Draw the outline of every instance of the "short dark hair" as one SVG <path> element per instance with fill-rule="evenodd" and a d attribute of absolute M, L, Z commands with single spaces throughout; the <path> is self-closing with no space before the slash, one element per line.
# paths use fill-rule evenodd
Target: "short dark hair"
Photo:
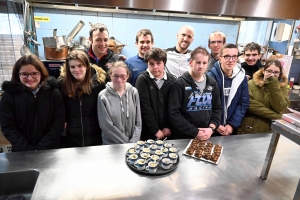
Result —
<path fill-rule="evenodd" d="M 253 51 L 257 50 L 259 55 L 261 52 L 261 46 L 258 44 L 254 42 L 250 42 L 252 43 L 248 43 L 244 48 L 244 54 L 245 56 L 245 52 L 249 50 L 252 51 Z"/>
<path fill-rule="evenodd" d="M 212 32 L 209 36 L 208 40 L 208 44 L 210 44 L 210 37 L 214 35 L 219 35 L 223 37 L 223 43 L 226 43 L 226 36 L 223 32 L 219 31 L 216 31 Z"/>
<path fill-rule="evenodd" d="M 164 65 L 166 64 L 167 59 L 167 55 L 165 50 L 158 48 L 153 48 L 147 52 L 144 57 L 145 62 L 148 63 L 149 59 L 152 59 L 156 61 L 163 61 Z"/>
<path fill-rule="evenodd" d="M 141 29 L 136 35 L 136 41 L 137 43 L 140 36 L 145 36 L 150 35 L 151 37 L 151 42 L 154 42 L 154 40 L 152 32 L 148 29 Z"/>
<path fill-rule="evenodd" d="M 49 74 L 46 68 L 41 60 L 35 55 L 25 55 L 18 59 L 14 65 L 12 73 L 12 76 L 11 81 L 15 83 L 21 83 L 19 75 L 20 69 L 22 66 L 30 64 L 34 66 L 37 71 L 39 71 L 41 79 L 40 78 L 40 83 L 42 83 L 45 85 L 49 76 Z"/>
<path fill-rule="evenodd" d="M 190 53 L 190 58 L 193 60 L 197 53 L 198 54 L 202 54 L 206 56 L 209 56 L 209 53 L 206 49 L 206 48 L 200 46 L 196 48 Z"/>
<path fill-rule="evenodd" d="M 225 45 L 224 45 L 221 50 L 220 52 L 220 56 L 222 56 L 224 48 L 225 49 L 233 49 L 233 48 L 237 49 L 238 52 L 238 48 L 235 44 L 229 43 Z"/>
<path fill-rule="evenodd" d="M 89 34 L 92 39 L 93 32 L 99 30 L 101 32 L 105 31 L 105 29 L 108 33 L 109 36 L 109 32 L 107 28 L 104 24 L 100 23 L 97 23 L 93 25 L 92 24 L 89 32 Z"/>

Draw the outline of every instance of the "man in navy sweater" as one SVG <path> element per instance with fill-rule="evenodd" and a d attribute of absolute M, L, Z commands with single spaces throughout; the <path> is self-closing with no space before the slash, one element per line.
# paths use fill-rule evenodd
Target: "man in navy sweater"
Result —
<path fill-rule="evenodd" d="M 142 29 L 137 33 L 136 37 L 136 41 L 135 43 L 138 49 L 138 53 L 137 55 L 126 60 L 125 62 L 130 70 L 132 75 L 130 81 L 131 85 L 135 86 L 135 84 L 136 80 L 140 73 L 144 71 L 148 68 L 147 64 L 144 60 L 144 55 L 150 50 L 151 50 L 154 43 L 154 39 L 151 31 L 147 29 Z"/>

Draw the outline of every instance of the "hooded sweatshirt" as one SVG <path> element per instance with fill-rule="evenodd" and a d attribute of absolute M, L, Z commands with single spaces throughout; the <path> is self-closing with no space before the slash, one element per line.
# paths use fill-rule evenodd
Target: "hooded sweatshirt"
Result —
<path fill-rule="evenodd" d="M 207 74 L 212 77 L 217 81 L 220 90 L 221 104 L 223 109 L 221 125 L 225 126 L 228 124 L 235 128 L 239 127 L 249 106 L 249 98 L 247 78 L 246 79 L 244 68 L 243 70 L 238 62 L 233 69 L 233 73 L 231 77 L 226 77 L 221 69 L 221 65 L 220 62 L 216 62 L 212 68 Z M 228 95 L 226 98 L 226 94 Z"/>
<path fill-rule="evenodd" d="M 174 139 L 195 138 L 199 132 L 198 128 L 207 128 L 212 122 L 216 127 L 220 124 L 222 108 L 221 106 L 218 86 L 215 80 L 207 75 L 206 80 L 206 85 L 202 93 L 199 89 L 198 89 L 194 81 L 188 72 L 186 72 L 176 80 L 173 85 L 170 93 L 169 104 L 169 115 L 170 121 L 174 127 L 173 131 Z"/>
<path fill-rule="evenodd" d="M 142 123 L 141 118 L 140 104 L 139 95 L 137 89 L 133 87 L 128 83 L 126 83 L 125 91 L 121 97 L 112 87 L 112 82 L 108 82 L 105 89 L 99 93 L 98 98 L 98 117 L 100 126 L 102 130 L 102 139 L 104 145 L 111 144 L 133 143 L 138 141 L 140 139 Z"/>

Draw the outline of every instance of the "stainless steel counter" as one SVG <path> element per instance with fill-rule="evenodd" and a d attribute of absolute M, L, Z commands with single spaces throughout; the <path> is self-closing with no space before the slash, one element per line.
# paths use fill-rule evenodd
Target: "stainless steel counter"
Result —
<path fill-rule="evenodd" d="M 261 180 L 259 176 L 262 169 L 272 134 L 256 134 L 254 135 L 246 135 L 210 138 L 212 142 L 221 144 L 224 148 L 222 156 L 218 165 L 211 164 L 181 155 L 183 150 L 190 140 L 177 140 L 172 142 L 181 149 L 179 166 L 174 172 L 160 177 L 140 175 L 132 171 L 125 163 L 125 152 L 132 144 L 66 149 L 32 152 L 0 154 L 0 172 L 33 169 L 37 169 L 40 173 L 32 198 L 37 200 L 44 199 L 118 199 L 214 199 L 232 200 L 237 199 L 293 199 L 300 176 L 300 160 L 299 156 L 300 146 L 283 137 L 279 140 L 271 169 L 267 180 Z"/>

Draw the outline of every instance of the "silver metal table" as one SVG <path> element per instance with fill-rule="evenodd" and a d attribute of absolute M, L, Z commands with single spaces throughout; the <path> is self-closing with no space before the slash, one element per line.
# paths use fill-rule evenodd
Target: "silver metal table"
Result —
<path fill-rule="evenodd" d="M 225 200 L 254 199 L 292 199 L 298 183 L 300 161 L 299 156 L 300 146 L 283 137 L 278 143 L 277 149 L 270 175 L 265 181 L 258 178 L 272 134 L 256 134 L 254 135 L 245 135 L 211 138 L 211 142 L 221 144 L 224 148 L 223 154 L 218 165 L 196 160 L 182 155 L 182 151 L 191 140 L 175 140 L 171 142 L 181 149 L 180 154 L 180 162 L 178 168 L 169 174 L 161 176 L 148 176 L 135 173 L 125 164 L 125 153 L 132 144 L 77 148 L 31 152 L 11 153 L 0 154 L 0 172 L 36 169 L 40 172 L 32 197 L 33 200 L 47 200 L 98 199 L 170 199 L 180 200 L 187 199 L 220 199 Z"/>
<path fill-rule="evenodd" d="M 300 139 L 298 131 L 298 127 L 293 128 L 293 125 L 287 122 L 282 119 L 280 119 L 272 123 L 271 127 L 273 131 L 272 138 L 271 138 L 269 146 L 265 160 L 261 173 L 260 177 L 264 180 L 266 180 L 268 176 L 269 172 L 274 156 L 280 136 L 280 134 L 284 136 L 293 142 L 299 145 L 300 145 Z M 299 200 L 300 198 L 300 178 L 299 181 L 293 200 Z M 300 157 L 300 153 L 298 150 L 298 161 Z M 282 168 L 282 171 L 285 172 L 285 168 Z M 300 166 L 298 165 L 299 170 L 300 172 Z"/>

